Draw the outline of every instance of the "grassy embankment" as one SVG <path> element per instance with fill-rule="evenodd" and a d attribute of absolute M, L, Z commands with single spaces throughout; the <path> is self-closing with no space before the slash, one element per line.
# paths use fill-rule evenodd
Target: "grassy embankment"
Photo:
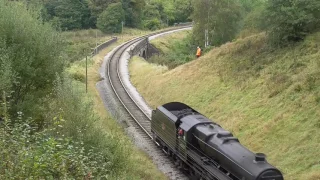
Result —
<path fill-rule="evenodd" d="M 155 56 L 151 57 L 148 61 L 150 62 L 168 66 L 171 69 L 188 62 L 192 60 L 195 56 L 196 48 L 193 44 L 192 46 L 191 37 L 191 30 L 183 30 L 185 31 L 180 31 L 176 33 L 168 34 L 160 38 L 157 38 L 150 41 L 151 44 L 158 48 L 158 49 L 161 53 L 161 55 L 159 56 Z"/>
<path fill-rule="evenodd" d="M 121 177 L 126 177 L 129 179 L 167 179 L 156 167 L 145 153 L 137 149 L 125 134 L 120 126 L 110 115 L 106 110 L 95 86 L 100 78 L 98 71 L 103 61 L 104 56 L 114 48 L 120 44 L 135 37 L 149 33 L 146 31 L 134 30 L 130 29 L 126 29 L 123 34 L 118 36 L 118 42 L 101 51 L 99 54 L 88 60 L 88 96 L 93 102 L 94 110 L 101 120 L 96 125 L 102 129 L 118 139 L 120 146 L 124 145 L 122 150 L 127 157 L 125 162 L 123 162 L 127 168 L 123 173 Z M 91 33 L 89 29 L 88 31 L 72 32 L 67 32 L 63 34 L 69 37 L 68 41 L 74 44 L 70 48 L 78 49 L 82 47 L 88 48 L 89 46 L 94 47 L 95 43 L 95 33 Z M 84 88 L 85 88 L 85 60 L 84 60 L 74 62 L 68 70 L 67 70 L 74 80 Z M 100 35 L 100 43 L 112 37 Z"/>
<path fill-rule="evenodd" d="M 281 49 L 268 49 L 265 34 L 258 34 L 215 48 L 203 57 L 169 71 L 167 67 L 151 64 L 139 58 L 135 57 L 130 64 L 131 80 L 145 99 L 153 108 L 164 103 L 175 101 L 183 102 L 190 105 L 234 134 L 246 146 L 254 152 L 264 152 L 269 162 L 281 169 L 287 179 L 315 180 L 320 178 L 320 118 L 320 33 L 309 35 L 305 41 L 293 46 Z"/>

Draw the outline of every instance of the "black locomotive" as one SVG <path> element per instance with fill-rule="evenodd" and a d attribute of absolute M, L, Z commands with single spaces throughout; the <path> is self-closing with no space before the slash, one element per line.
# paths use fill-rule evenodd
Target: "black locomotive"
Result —
<path fill-rule="evenodd" d="M 157 145 L 161 147 L 165 153 L 173 158 L 179 166 L 190 174 L 191 179 L 195 179 L 244 180 L 283 180 L 283 176 L 279 170 L 267 162 L 264 154 L 260 153 L 255 154 L 240 144 L 239 140 L 230 133 L 195 110 L 185 104 L 177 102 L 172 102 L 159 107 L 152 111 L 152 115 L 151 130 L 153 134 L 153 139 Z"/>

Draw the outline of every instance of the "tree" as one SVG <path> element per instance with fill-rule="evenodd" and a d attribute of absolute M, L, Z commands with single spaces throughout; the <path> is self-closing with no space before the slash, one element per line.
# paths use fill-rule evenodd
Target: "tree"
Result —
<path fill-rule="evenodd" d="M 95 23 L 91 18 L 91 14 L 88 3 L 86 0 L 66 0 L 62 1 L 56 0 L 48 0 L 44 5 L 46 11 L 48 15 L 45 19 L 48 21 L 52 21 L 54 25 L 55 24 L 59 25 L 59 27 L 63 30 L 81 29 L 84 28 L 94 27 Z"/>
<path fill-rule="evenodd" d="M 143 10 L 145 5 L 145 1 L 143 0 L 122 0 L 123 8 L 125 12 L 125 25 L 129 27 L 138 28 L 136 27 L 141 27 L 142 20 L 143 14 Z"/>
<path fill-rule="evenodd" d="M 97 20 L 100 15 L 109 5 L 109 4 L 113 3 L 117 3 L 122 1 L 120 0 L 87 0 L 88 2 L 89 7 L 91 11 L 91 22 L 92 20 L 95 25 L 97 22 Z"/>
<path fill-rule="evenodd" d="M 160 28 L 161 26 L 161 16 L 158 5 L 153 4 L 147 4 L 146 9 L 145 7 L 144 14 L 143 27 L 150 30 L 155 30 Z"/>
<path fill-rule="evenodd" d="M 121 3 L 112 3 L 107 7 L 105 11 L 103 11 L 97 20 L 97 26 L 102 32 L 107 33 L 120 33 L 122 29 L 122 23 L 124 20 L 124 18 L 125 14 Z"/>
<path fill-rule="evenodd" d="M 264 2 L 266 0 L 241 0 L 239 1 L 242 6 L 244 9 L 246 13 L 248 13 L 252 11 L 258 6 Z"/>
<path fill-rule="evenodd" d="M 191 21 L 191 16 L 193 11 L 192 0 L 177 0 L 175 1 L 174 2 L 174 21 L 177 22 L 187 22 Z"/>
<path fill-rule="evenodd" d="M 315 31 L 320 28 L 320 0 L 307 0 L 309 1 L 301 0 L 268 0 L 266 4 L 266 9 L 262 14 L 264 21 L 264 27 L 267 31 L 268 36 L 271 42 L 281 45 L 287 44 L 291 42 L 296 42 L 304 39 L 306 35 Z"/>
<path fill-rule="evenodd" d="M 209 44 L 214 45 L 220 45 L 224 43 L 233 39 L 238 32 L 240 28 L 240 23 L 242 19 L 242 10 L 241 6 L 238 1 L 230 0 L 193 0 L 194 8 L 193 19 L 195 23 L 193 30 L 194 40 L 200 45 L 205 45 L 205 38 L 207 33 L 207 37 Z"/>
<path fill-rule="evenodd" d="M 29 11 L 25 10 L 25 7 L 12 2 L 9 3 L 5 1 L 0 0 L 0 71 L 1 83 L 1 90 L 7 91 L 6 95 L 10 96 L 10 109 L 13 115 L 20 111 L 27 115 L 27 118 L 36 112 L 40 111 L 33 111 L 38 108 L 38 110 L 42 108 L 42 100 L 49 94 L 56 76 L 62 73 L 64 65 L 64 61 L 61 59 L 63 46 L 62 41 L 58 33 L 54 31 L 48 23 L 44 23 L 40 20 L 35 18 Z M 38 118 L 35 114 L 34 119 Z"/>

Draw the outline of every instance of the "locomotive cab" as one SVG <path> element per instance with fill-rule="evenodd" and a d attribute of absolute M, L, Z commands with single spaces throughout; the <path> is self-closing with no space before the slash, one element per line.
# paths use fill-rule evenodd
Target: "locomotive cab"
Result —
<path fill-rule="evenodd" d="M 182 162 L 190 167 L 192 173 L 204 179 L 217 179 L 248 180 L 283 180 L 283 176 L 279 170 L 267 162 L 265 156 L 260 153 L 255 154 L 242 145 L 236 137 L 231 133 L 190 107 L 182 103 L 176 102 L 172 102 L 159 107 L 152 111 L 151 131 L 154 135 L 154 140 L 164 147 L 164 151 L 171 155 L 176 159 L 178 158 L 180 163 Z"/>

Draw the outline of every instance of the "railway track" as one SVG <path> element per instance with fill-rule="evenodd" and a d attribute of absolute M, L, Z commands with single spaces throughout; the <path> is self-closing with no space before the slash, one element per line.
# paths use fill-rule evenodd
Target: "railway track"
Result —
<path fill-rule="evenodd" d="M 129 91 L 124 84 L 121 76 L 119 71 L 119 61 L 121 57 L 126 51 L 130 46 L 143 40 L 148 37 L 169 31 L 185 28 L 187 27 L 180 27 L 180 28 L 163 31 L 158 33 L 154 33 L 149 35 L 140 37 L 127 42 L 116 49 L 110 57 L 109 61 L 107 62 L 106 69 L 106 74 L 110 85 L 112 90 L 116 97 L 119 102 L 118 104 L 123 107 L 130 116 L 127 120 L 132 125 L 136 128 L 142 130 L 139 133 L 146 143 L 150 146 L 155 146 L 152 140 L 151 129 L 151 120 L 149 116 L 140 108 L 138 104 L 130 94 Z M 163 160 L 161 162 L 166 164 L 170 163 L 175 172 L 172 174 L 175 174 L 174 178 L 170 179 L 188 179 L 182 172 L 175 167 L 172 161 L 168 158 L 166 156 L 160 149 L 155 148 L 157 152 Z"/>
<path fill-rule="evenodd" d="M 111 57 L 107 66 L 107 74 L 109 81 L 110 84 L 115 94 L 122 105 L 130 115 L 133 119 L 136 124 L 142 129 L 144 133 L 150 137 L 152 140 L 151 131 L 151 120 L 143 111 L 137 104 L 133 98 L 131 97 L 122 80 L 119 71 L 119 60 L 123 54 L 126 50 L 128 48 L 132 45 L 140 41 L 146 37 L 142 37 L 130 41 L 124 44 L 117 49 Z"/>

